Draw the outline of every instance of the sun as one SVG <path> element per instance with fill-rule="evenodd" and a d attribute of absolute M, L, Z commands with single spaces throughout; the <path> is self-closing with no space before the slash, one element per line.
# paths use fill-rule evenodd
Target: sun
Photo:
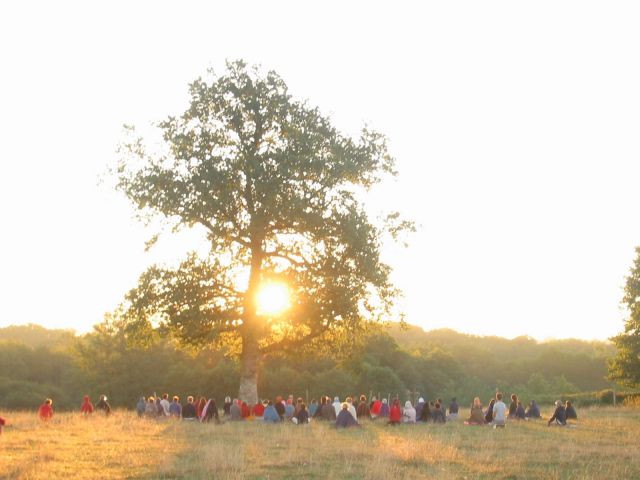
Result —
<path fill-rule="evenodd" d="M 260 315 L 272 316 L 280 314 L 290 307 L 290 295 L 289 290 L 284 283 L 269 282 L 262 285 L 259 290 L 256 298 L 257 304 L 257 314 Z"/>

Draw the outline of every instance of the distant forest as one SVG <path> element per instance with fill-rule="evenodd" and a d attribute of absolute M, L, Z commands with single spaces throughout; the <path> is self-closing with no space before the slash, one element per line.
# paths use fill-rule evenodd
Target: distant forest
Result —
<path fill-rule="evenodd" d="M 616 350 L 610 343 L 569 339 L 540 342 L 527 337 L 509 339 L 468 335 L 445 329 L 426 332 L 413 325 L 404 330 L 394 323 L 387 331 L 372 334 L 345 360 L 335 360 L 329 356 L 309 354 L 270 358 L 262 366 L 258 394 L 263 398 L 292 394 L 311 400 L 325 394 L 342 397 L 362 394 L 414 400 L 420 395 L 428 400 L 457 398 L 462 404 L 468 404 L 477 395 L 485 404 L 498 388 L 507 394 L 517 393 L 526 404 L 532 399 L 543 402 L 584 392 L 593 392 L 612 387 L 606 379 L 608 359 L 614 356 Z M 36 408 L 44 398 L 51 397 L 59 410 L 79 409 L 83 394 L 89 394 L 95 401 L 102 392 L 107 395 L 112 406 L 133 408 L 139 396 L 166 393 L 178 395 L 183 399 L 188 395 L 212 397 L 219 401 L 238 392 L 238 364 L 218 351 L 206 350 L 194 353 L 178 349 L 171 340 L 158 339 L 143 347 L 132 347 L 127 343 L 125 332 L 114 324 L 105 323 L 95 326 L 93 333 L 78 336 L 67 330 L 51 330 L 35 325 L 0 328 L 0 409 Z"/>

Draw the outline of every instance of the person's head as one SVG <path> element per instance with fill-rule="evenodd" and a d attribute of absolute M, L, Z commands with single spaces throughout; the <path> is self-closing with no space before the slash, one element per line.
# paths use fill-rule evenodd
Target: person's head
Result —
<path fill-rule="evenodd" d="M 419 405 L 421 403 L 425 403 L 425 401 L 423 397 L 420 397 L 418 400 Z"/>
<path fill-rule="evenodd" d="M 495 403 L 496 401 L 493 397 L 490 401 L 489 406 L 492 407 Z"/>
<path fill-rule="evenodd" d="M 145 396 L 141 396 L 140 399 L 140 401 L 145 402 L 147 401 L 145 400 L 147 400 Z"/>
<path fill-rule="evenodd" d="M 316 404 L 318 403 L 316 399 L 315 398 L 311 400 L 311 404 Z"/>
<path fill-rule="evenodd" d="M 372 396 L 372 397 L 371 401 L 374 402 L 376 402 L 377 401 L 377 397 L 376 396 Z"/>
<path fill-rule="evenodd" d="M 558 407 L 562 406 L 562 402 L 559 400 L 558 399 L 555 403 L 555 406 Z"/>
<path fill-rule="evenodd" d="M 173 398 L 173 402 L 176 403 L 178 403 L 179 399 L 179 397 L 178 396 L 174 396 Z"/>
<path fill-rule="evenodd" d="M 100 394 L 100 400 L 106 401 L 107 399 L 106 395 L 102 394 L 101 396 Z"/>
<path fill-rule="evenodd" d="M 192 404 L 194 400 L 193 396 L 188 396 L 187 398 L 187 402 L 191 404 L 191 402 Z"/>
<path fill-rule="evenodd" d="M 394 398 L 393 405 L 394 406 L 400 407 L 399 406 L 399 400 L 397 397 L 395 400 Z"/>
<path fill-rule="evenodd" d="M 412 408 L 412 404 L 410 400 L 407 400 L 405 403 L 405 409 L 409 409 Z"/>
<path fill-rule="evenodd" d="M 443 402 L 441 398 L 438 398 L 437 400 L 437 404 L 438 402 L 441 406 L 443 403 Z"/>
<path fill-rule="evenodd" d="M 165 393 L 162 395 L 162 399 L 167 400 L 168 400 L 169 395 L 167 394 L 169 393 Z"/>
<path fill-rule="evenodd" d="M 481 407 L 481 402 L 479 397 L 475 397 L 473 401 L 473 406 L 476 407 Z"/>
<path fill-rule="evenodd" d="M 211 398 L 210 400 L 209 398 L 210 405 L 209 409 L 214 409 L 216 408 L 216 404 L 215 399 Z"/>
<path fill-rule="evenodd" d="M 456 397 L 452 397 L 451 401 L 453 402 L 451 403 L 456 403 Z"/>
<path fill-rule="evenodd" d="M 361 395 L 359 399 L 361 403 L 362 402 L 366 402 L 366 397 L 365 395 Z"/>
<path fill-rule="evenodd" d="M 352 404 L 353 402 L 353 398 L 349 396 L 349 397 L 346 398 L 346 403 Z"/>
<path fill-rule="evenodd" d="M 155 403 L 155 398 L 153 396 L 149 396 L 151 397 L 148 397 L 148 403 Z"/>
<path fill-rule="evenodd" d="M 44 403 L 48 405 L 52 405 L 53 401 L 52 403 L 52 399 L 48 398 L 46 399 L 45 399 Z"/>
<path fill-rule="evenodd" d="M 382 400 L 382 404 L 386 404 L 385 405 L 388 403 L 387 398 L 383 398 Z"/>
<path fill-rule="evenodd" d="M 567 400 L 566 403 L 566 407 L 570 407 L 572 406 L 572 402 L 569 400 Z"/>
<path fill-rule="evenodd" d="M 338 396 L 335 396 L 334 399 L 334 403 L 339 403 L 340 401 Z"/>
<path fill-rule="evenodd" d="M 273 406 L 273 403 L 270 399 L 268 402 L 268 406 Z"/>
<path fill-rule="evenodd" d="M 89 402 L 89 398 L 91 398 L 87 395 L 84 395 L 83 400 L 85 402 Z"/>
<path fill-rule="evenodd" d="M 299 405 L 299 409 L 302 411 L 306 410 L 306 404 L 303 402 L 302 401 Z"/>
<path fill-rule="evenodd" d="M 233 404 L 235 405 L 239 405 L 239 399 L 235 398 L 237 399 L 233 399 Z"/>
<path fill-rule="evenodd" d="M 292 405 L 293 403 L 293 398 L 289 397 L 286 401 L 287 405 Z"/>
<path fill-rule="evenodd" d="M 349 406 L 347 402 L 343 402 L 341 406 L 341 409 L 344 410 L 348 410 Z"/>
<path fill-rule="evenodd" d="M 499 391 L 496 395 L 496 399 L 499 401 L 501 401 L 503 397 L 503 394 L 500 392 Z"/>
<path fill-rule="evenodd" d="M 518 406 L 521 406 L 521 401 L 518 400 L 517 403 Z"/>
<path fill-rule="evenodd" d="M 303 403 L 303 399 L 300 397 L 298 397 L 296 401 L 297 404 L 300 405 Z"/>
<path fill-rule="evenodd" d="M 511 396 L 511 400 L 515 402 L 517 402 L 518 398 L 516 394 L 512 394 Z"/>
<path fill-rule="evenodd" d="M 435 409 L 438 410 L 440 409 L 441 405 L 437 400 L 434 406 Z"/>

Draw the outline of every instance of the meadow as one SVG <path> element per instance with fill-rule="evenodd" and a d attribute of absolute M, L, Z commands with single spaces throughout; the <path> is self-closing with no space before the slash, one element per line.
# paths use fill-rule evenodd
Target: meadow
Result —
<path fill-rule="evenodd" d="M 440 425 L 422 424 L 390 427 L 378 422 L 369 422 L 360 429 L 338 431 L 321 421 L 300 427 L 293 424 L 269 425 L 256 421 L 210 425 L 139 419 L 133 412 L 117 411 L 109 417 L 82 418 L 76 413 L 58 413 L 51 422 L 43 425 L 32 412 L 2 412 L 10 424 L 0 437 L 0 478 L 7 479 L 276 479 L 299 478 L 383 479 L 396 478 L 489 479 L 548 479 L 640 478 L 640 452 L 637 447 L 640 436 L 640 408 L 595 408 L 579 410 L 580 422 L 573 428 L 546 427 L 546 421 L 512 422 L 503 430 L 481 427 L 464 426 L 461 421 Z"/>

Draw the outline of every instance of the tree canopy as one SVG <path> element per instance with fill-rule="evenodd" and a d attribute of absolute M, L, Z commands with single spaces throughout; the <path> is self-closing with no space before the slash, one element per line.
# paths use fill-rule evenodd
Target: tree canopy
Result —
<path fill-rule="evenodd" d="M 117 169 L 117 188 L 126 195 L 144 218 L 163 218 L 176 229 L 198 226 L 204 230 L 211 247 L 207 256 L 190 253 L 178 267 L 154 266 L 141 275 L 138 286 L 127 295 L 123 313 L 134 331 L 149 333 L 154 326 L 189 345 L 222 345 L 241 356 L 240 396 L 255 402 L 258 366 L 263 355 L 311 346 L 316 349 L 330 344 L 336 350 L 344 340 L 357 339 L 370 323 L 389 314 L 397 292 L 389 279 L 390 268 L 380 260 L 381 241 L 385 232 L 393 234 L 412 226 L 392 213 L 382 225 L 375 226 L 369 219 L 360 197 L 371 187 L 396 171 L 384 136 L 365 127 L 357 139 L 341 134 L 319 110 L 292 98 L 284 81 L 274 72 L 263 73 L 239 60 L 228 64 L 224 75 L 196 79 L 190 86 L 190 105 L 182 115 L 170 117 L 158 124 L 164 142 L 162 151 L 151 151 L 131 128 L 131 138 L 123 144 L 122 156 Z M 262 315 L 256 300 L 261 287 L 270 281 L 286 284 L 291 296 L 290 308 L 281 315 Z"/>
<path fill-rule="evenodd" d="M 610 378 L 628 386 L 635 387 L 640 386 L 640 247 L 636 247 L 636 256 L 634 263 L 626 280 L 622 302 L 628 310 L 629 316 L 625 323 L 625 331 L 611 339 L 617 347 L 617 355 L 610 364 L 609 373 Z"/>

